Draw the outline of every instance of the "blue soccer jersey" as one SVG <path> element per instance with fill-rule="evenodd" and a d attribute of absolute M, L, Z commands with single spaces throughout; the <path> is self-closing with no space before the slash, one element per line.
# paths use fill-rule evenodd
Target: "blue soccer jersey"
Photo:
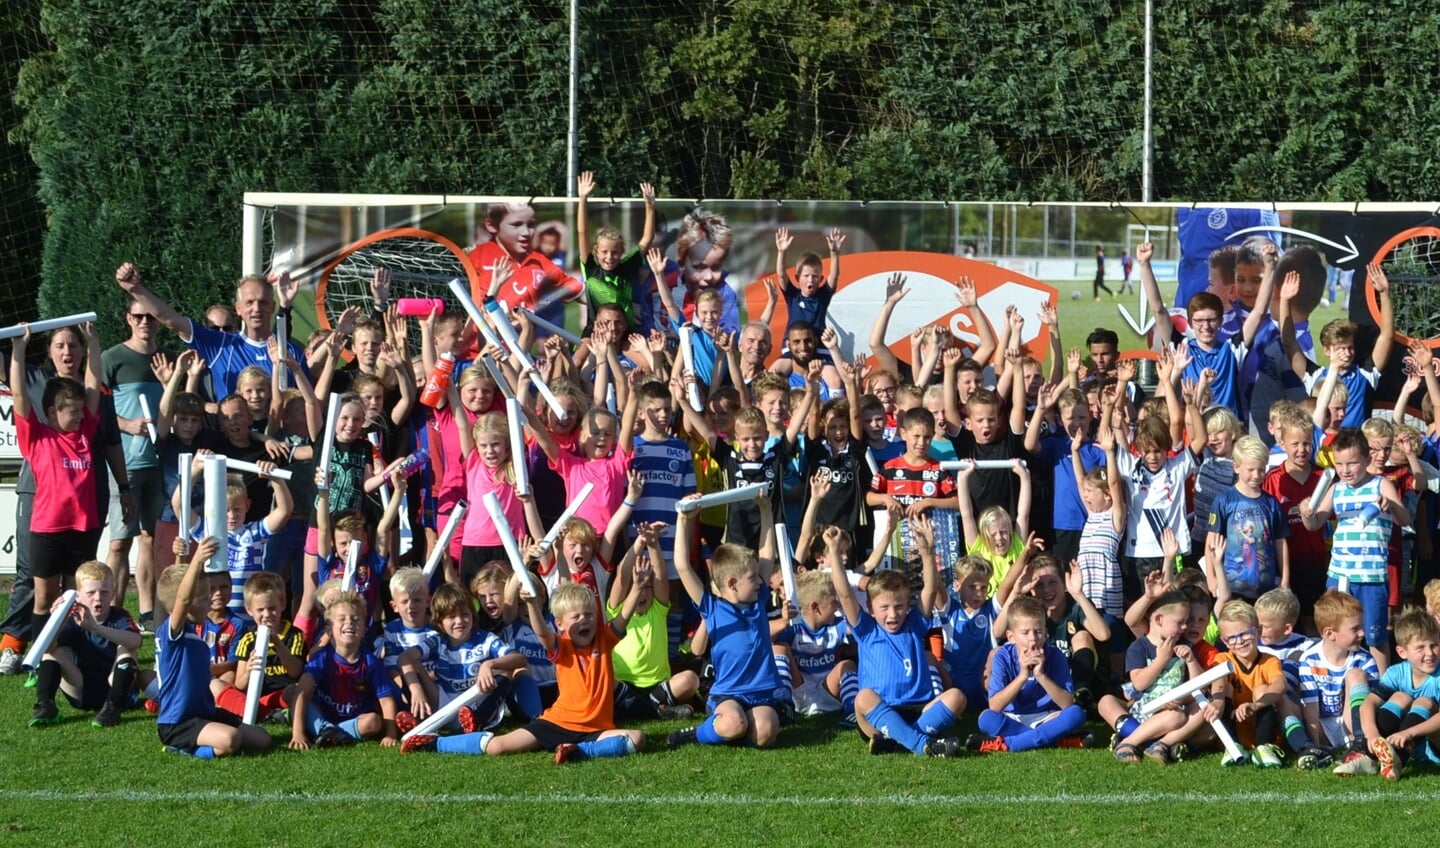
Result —
<path fill-rule="evenodd" d="M 198 352 L 208 367 L 215 398 L 219 399 L 236 391 L 236 380 L 243 369 L 252 365 L 259 367 L 268 376 L 272 374 L 272 362 L 266 342 L 254 342 L 244 334 L 219 331 L 192 321 L 190 338 L 184 340 L 188 347 Z M 293 339 L 288 339 L 287 344 L 290 355 L 308 373 L 304 348 Z"/>
<path fill-rule="evenodd" d="M 711 691 L 712 699 L 728 696 L 762 700 L 788 697 L 788 692 L 782 684 L 775 666 L 771 646 L 768 616 L 763 602 L 759 601 L 742 606 L 715 597 L 707 591 L 699 605 L 699 611 L 707 627 L 710 640 L 710 654 L 716 677 Z"/>
<path fill-rule="evenodd" d="M 160 709 L 157 720 L 160 725 L 177 724 L 192 718 L 212 718 L 216 710 L 215 702 L 210 690 L 210 650 L 189 622 L 183 623 L 178 632 L 172 632 L 168 618 L 161 623 L 156 634 L 156 671 L 158 680 Z"/>
<path fill-rule="evenodd" d="M 696 479 L 693 455 L 687 443 L 675 438 L 652 442 L 636 436 L 629 467 L 638 473 L 643 481 L 642 492 L 634 507 L 631 522 L 632 528 L 651 522 L 660 522 L 665 525 L 661 533 L 661 548 L 665 558 L 666 576 L 673 580 L 679 578 L 673 563 L 675 505 L 678 500 L 696 491 Z"/>
<path fill-rule="evenodd" d="M 987 695 L 992 698 L 1012 683 L 1021 673 L 1018 650 L 1013 643 L 1006 643 L 996 651 L 991 662 Z M 1049 712 L 1060 709 L 1042 685 L 1031 676 L 1022 686 L 1017 696 L 1004 708 L 1004 712 L 1021 715 Z M 1073 685 L 1068 662 L 1063 651 L 1053 644 L 1045 644 L 1045 658 L 1042 668 L 1047 676 L 1057 685 L 1069 692 L 1073 692 Z"/>
<path fill-rule="evenodd" d="M 992 597 L 974 612 L 966 611 L 958 598 L 951 594 L 944 608 L 937 610 L 933 618 L 933 626 L 939 628 L 942 636 L 943 660 L 955 685 L 967 694 L 967 698 L 984 691 L 983 677 L 986 659 L 994 644 L 992 627 L 1001 609 Z"/>
<path fill-rule="evenodd" d="M 1215 375 L 1210 385 L 1213 406 L 1224 406 L 1238 411 L 1241 394 L 1239 388 L 1239 367 L 1246 351 L 1238 336 L 1230 343 L 1218 342 L 1214 348 L 1206 350 L 1193 340 L 1188 346 L 1191 359 L 1184 371 L 1184 378 L 1197 381 L 1205 370 L 1211 370 Z"/>
<path fill-rule="evenodd" d="M 923 705 L 937 696 L 926 649 L 926 641 L 929 628 L 925 620 L 916 609 L 911 607 L 899 633 L 890 633 L 867 611 L 862 610 L 859 623 L 853 628 L 858 644 L 858 673 L 860 686 L 875 691 L 884 702 L 892 706 Z"/>
<path fill-rule="evenodd" d="M 376 624 L 379 604 L 379 587 L 387 573 L 388 559 L 371 550 L 360 557 L 357 565 L 354 590 L 365 599 L 367 610 L 367 627 L 372 627 Z M 343 578 L 346 566 L 346 558 L 336 551 L 332 556 L 318 564 L 318 585 L 322 585 L 330 579 Z"/>
<path fill-rule="evenodd" d="M 399 693 L 387 674 L 381 661 L 365 651 L 353 662 L 345 659 L 338 654 L 332 644 L 321 649 L 306 663 L 305 670 L 315 681 L 313 704 L 326 720 L 339 723 L 369 712 L 379 712 L 379 698 L 397 697 Z"/>
<path fill-rule="evenodd" d="M 423 668 L 429 673 L 433 674 L 435 661 L 442 638 L 434 628 L 428 625 L 415 629 L 406 627 L 401 620 L 395 619 L 385 625 L 382 632 L 372 645 L 372 651 L 383 660 L 387 671 L 393 672 L 397 671 L 399 656 L 412 647 L 419 651 Z"/>
<path fill-rule="evenodd" d="M 1379 677 L 1378 668 L 1371 654 L 1364 650 L 1351 651 L 1339 665 L 1332 665 L 1323 654 L 1323 642 L 1318 642 L 1302 654 L 1298 661 L 1300 678 L 1300 696 L 1302 705 L 1318 704 L 1320 718 L 1338 717 L 1342 715 L 1345 707 L 1344 680 L 1346 673 L 1353 668 L 1362 669 L 1373 686 Z"/>
<path fill-rule="evenodd" d="M 433 665 L 436 682 L 439 689 L 453 696 L 463 693 L 474 683 L 481 664 L 513 653 L 513 649 L 496 635 L 485 631 L 477 630 L 467 639 L 458 645 L 452 645 L 448 639 L 441 639 L 437 645 Z"/>
<path fill-rule="evenodd" d="M 207 617 L 201 624 L 195 626 L 196 631 L 210 648 L 212 665 L 234 660 L 233 645 L 247 624 L 246 620 L 226 610 L 224 620 L 217 622 Z"/>
<path fill-rule="evenodd" d="M 504 627 L 501 633 L 502 639 L 515 650 L 525 656 L 530 668 L 531 676 L 537 685 L 544 687 L 555 686 L 557 682 L 557 674 L 555 665 L 535 630 L 522 618 L 518 618 Z"/>
<path fill-rule="evenodd" d="M 809 680 L 824 680 L 840 661 L 840 650 L 843 645 L 854 642 L 850 638 L 848 626 L 843 620 L 822 626 L 817 630 L 812 630 L 802 617 L 795 617 L 775 638 L 775 642 L 790 647 L 794 660 L 802 675 Z"/>
<path fill-rule="evenodd" d="M 1401 661 L 1387 668 L 1371 691 L 1387 699 L 1393 694 L 1402 693 L 1413 699 L 1427 698 L 1436 701 L 1440 701 L 1440 674 L 1421 675 L 1418 685 L 1415 681 L 1415 670 L 1409 661 Z"/>

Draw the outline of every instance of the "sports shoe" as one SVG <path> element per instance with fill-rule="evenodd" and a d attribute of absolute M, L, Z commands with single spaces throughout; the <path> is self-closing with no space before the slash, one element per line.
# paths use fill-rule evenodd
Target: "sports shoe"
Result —
<path fill-rule="evenodd" d="M 1296 765 L 1297 770 L 1315 770 L 1330 767 L 1334 759 L 1328 750 L 1313 745 L 1307 745 L 1297 754 Z"/>
<path fill-rule="evenodd" d="M 160 704 L 157 699 L 147 698 L 143 705 L 144 708 L 147 713 L 153 715 L 158 715 L 160 708 Z"/>
<path fill-rule="evenodd" d="M 395 718 L 395 722 L 397 729 L 402 735 L 411 731 L 417 726 L 418 722 L 414 715 L 408 711 L 403 710 L 398 712 Z"/>
<path fill-rule="evenodd" d="M 657 717 L 662 720 L 686 720 L 691 719 L 694 715 L 694 708 L 687 704 L 676 704 L 672 705 L 659 705 L 657 708 Z"/>
<path fill-rule="evenodd" d="M 418 734 L 402 740 L 400 747 L 400 753 L 406 754 L 418 751 L 434 751 L 438 736 L 432 735 Z"/>
<path fill-rule="evenodd" d="M 29 723 L 29 727 L 35 727 L 53 724 L 59 720 L 59 713 L 55 701 L 49 698 L 37 700 Z"/>
<path fill-rule="evenodd" d="M 272 710 L 262 718 L 262 723 L 284 726 L 291 726 L 291 720 L 290 711 L 286 708 L 278 708 Z"/>
<path fill-rule="evenodd" d="M 1223 754 L 1221 763 L 1222 767 L 1238 767 L 1248 765 L 1252 763 L 1252 758 L 1250 754 L 1242 751 L 1239 755 L 1232 755 L 1227 752 Z"/>
<path fill-rule="evenodd" d="M 673 749 L 697 742 L 696 732 L 697 728 L 691 727 L 670 732 L 666 738 L 667 747 Z"/>
<path fill-rule="evenodd" d="M 839 719 L 838 724 L 839 728 L 848 730 L 855 729 L 858 725 L 858 719 L 853 712 Z"/>
<path fill-rule="evenodd" d="M 468 733 L 476 732 L 478 728 L 478 720 L 474 710 L 467 706 L 459 709 L 457 713 L 457 719 L 463 732 Z"/>
<path fill-rule="evenodd" d="M 1256 764 L 1262 768 L 1277 768 L 1283 766 L 1283 753 L 1276 745 L 1267 743 L 1259 745 L 1255 748 L 1252 756 Z"/>
<path fill-rule="evenodd" d="M 952 737 L 942 737 L 933 739 L 927 743 L 924 749 L 924 755 L 928 757 L 951 758 L 958 756 L 965 746 L 959 739 Z"/>
<path fill-rule="evenodd" d="M 117 726 L 120 722 L 122 710 L 121 706 L 113 701 L 107 700 L 92 718 L 91 725 L 97 728 L 109 728 Z"/>
<path fill-rule="evenodd" d="M 1090 689 L 1085 687 L 1080 687 L 1075 690 L 1074 695 L 1074 702 L 1088 713 L 1093 711 L 1095 700 L 1094 696 Z"/>
<path fill-rule="evenodd" d="M 338 727 L 331 725 L 321 730 L 316 736 L 316 747 L 321 749 L 343 747 L 355 743 L 353 739 Z"/>
<path fill-rule="evenodd" d="M 966 749 L 972 752 L 984 754 L 1009 752 L 1009 748 L 1003 737 L 994 736 L 981 732 L 971 733 L 965 744 Z"/>
<path fill-rule="evenodd" d="M 1399 779 L 1402 764 L 1396 750 L 1382 736 L 1371 741 L 1370 746 L 1378 762 L 1380 776 L 1385 779 L 1394 781 Z"/>
<path fill-rule="evenodd" d="M 1087 749 L 1093 749 L 1099 747 L 1099 743 L 1093 733 L 1088 732 L 1081 734 L 1070 734 L 1062 737 L 1056 744 L 1056 748 Z"/>
<path fill-rule="evenodd" d="M 36 671 L 32 669 L 28 673 L 24 684 L 24 688 L 31 689 L 35 688 L 38 683 L 38 675 Z"/>
<path fill-rule="evenodd" d="M 565 743 L 557 746 L 554 753 L 554 761 L 557 766 L 565 763 L 573 758 L 578 759 L 579 750 L 578 745 L 571 743 Z"/>
<path fill-rule="evenodd" d="M 140 630 L 142 636 L 154 636 L 153 612 L 148 614 L 141 614 L 138 619 L 137 624 Z"/>
<path fill-rule="evenodd" d="M 8 647 L 0 652 L 0 675 L 7 676 L 18 674 L 21 670 L 22 657 L 20 653 L 13 648 Z"/>
<path fill-rule="evenodd" d="M 1378 773 L 1378 767 L 1374 759 L 1364 752 L 1356 750 L 1351 750 L 1345 755 L 1340 764 L 1335 767 L 1331 773 L 1342 776 L 1374 775 Z"/>
<path fill-rule="evenodd" d="M 881 755 L 885 754 L 896 753 L 902 750 L 900 745 L 882 734 L 877 733 L 868 739 L 868 752 L 872 755 Z"/>

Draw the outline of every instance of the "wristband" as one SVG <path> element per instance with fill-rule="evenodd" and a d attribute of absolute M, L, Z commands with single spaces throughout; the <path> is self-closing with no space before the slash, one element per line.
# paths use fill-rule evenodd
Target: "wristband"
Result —
<path fill-rule="evenodd" d="M 632 509 L 636 509 L 638 505 L 628 500 L 623 500 L 621 505 L 628 507 Z"/>

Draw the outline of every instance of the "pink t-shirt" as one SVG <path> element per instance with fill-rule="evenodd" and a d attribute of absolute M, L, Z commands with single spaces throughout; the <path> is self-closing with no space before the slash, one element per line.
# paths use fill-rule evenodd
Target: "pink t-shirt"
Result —
<path fill-rule="evenodd" d="M 442 408 L 434 410 L 429 423 L 430 433 L 430 450 L 432 465 L 437 483 L 435 488 L 438 514 L 445 516 L 452 512 L 456 503 L 466 496 L 466 478 L 463 456 L 461 452 L 455 414 L 449 404 Z"/>
<path fill-rule="evenodd" d="M 470 506 L 466 513 L 462 545 L 466 547 L 499 546 L 502 541 L 482 500 L 485 494 L 494 493 L 516 539 L 526 533 L 523 503 L 517 498 L 514 486 L 496 474 L 496 470 L 485 466 L 477 451 L 472 451 L 465 459 L 466 499 Z"/>
<path fill-rule="evenodd" d="M 20 452 L 30 464 L 36 483 L 34 503 L 30 523 L 31 532 L 92 531 L 100 527 L 97 498 L 97 471 L 93 462 L 93 443 L 100 420 L 86 408 L 79 431 L 64 433 L 40 421 L 33 408 L 26 417 L 14 419 Z"/>
<path fill-rule="evenodd" d="M 591 460 L 563 448 L 549 465 L 564 479 L 567 501 L 573 500 L 586 483 L 593 483 L 594 489 L 575 516 L 586 519 L 600 536 L 604 536 L 610 520 L 623 501 L 627 486 L 627 471 L 631 457 L 630 452 L 616 448 L 608 458 Z"/>

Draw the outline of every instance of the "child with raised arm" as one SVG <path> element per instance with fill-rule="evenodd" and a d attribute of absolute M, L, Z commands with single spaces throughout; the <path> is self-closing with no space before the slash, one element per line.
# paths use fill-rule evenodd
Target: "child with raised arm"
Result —
<path fill-rule="evenodd" d="M 199 544 L 188 564 L 175 564 L 162 573 L 157 590 L 157 601 L 169 609 L 156 639 L 156 671 L 159 683 L 158 735 L 166 750 L 206 759 L 248 751 L 265 751 L 271 747 L 271 737 L 262 728 L 242 724 L 240 716 L 217 708 L 211 693 L 209 650 L 194 628 L 205 616 L 205 599 L 198 590 L 203 578 L 203 566 L 219 549 L 221 542 L 212 536 Z"/>
<path fill-rule="evenodd" d="M 867 587 L 870 610 L 862 609 L 843 569 L 831 568 L 831 580 L 845 620 L 858 642 L 859 692 L 854 703 L 859 730 L 868 740 L 871 754 L 906 749 L 918 756 L 954 757 L 964 748 L 960 740 L 943 735 L 965 710 L 967 698 L 957 687 L 940 691 L 927 654 L 929 622 L 911 602 L 909 584 L 896 571 L 881 571 L 872 576 Z M 945 592 L 934 561 L 933 544 L 921 543 L 920 550 L 923 577 L 921 609 L 934 609 L 937 596 Z M 929 539 L 930 523 L 922 514 L 912 520 L 918 541 Z M 827 546 L 833 538 L 838 546 L 840 530 L 832 527 L 826 531 Z"/>
<path fill-rule="evenodd" d="M 657 576 L 653 568 L 639 568 L 643 564 L 663 562 L 659 544 L 660 524 L 650 523 L 640 525 L 635 543 L 626 553 L 609 588 L 605 614 L 614 619 L 633 590 L 638 592 L 635 608 L 628 620 L 625 635 L 612 651 L 617 686 L 614 698 L 617 714 L 623 717 L 673 719 L 688 719 L 695 713 L 689 703 L 699 690 L 699 677 L 693 670 L 685 669 L 671 674 L 667 617 L 671 608 L 669 581 Z"/>
<path fill-rule="evenodd" d="M 1375 659 L 1363 647 L 1364 611 L 1360 601 L 1350 595 L 1330 589 L 1316 602 L 1315 621 L 1322 637 L 1299 657 L 1301 711 L 1309 737 L 1324 747 L 1345 748 L 1346 754 L 1333 773 L 1344 776 L 1374 774 L 1379 770 L 1368 750 L 1361 710 L 1379 674 Z"/>
<path fill-rule="evenodd" d="M 1076 703 L 1068 661 L 1059 648 L 1047 642 L 1047 615 L 1039 600 L 1019 595 L 1006 606 L 1005 641 L 989 660 L 987 708 L 978 717 L 979 732 L 967 739 L 967 748 L 981 753 L 1016 752 L 1048 747 L 1084 747 L 1084 740 L 1076 735 L 1085 721 L 1085 709 Z"/>
<path fill-rule="evenodd" d="M 234 682 L 228 686 L 217 680 L 211 687 L 218 707 L 238 715 L 244 712 L 257 645 L 259 625 L 267 626 L 270 634 L 257 709 L 257 721 L 262 721 L 273 712 L 294 705 L 297 692 L 296 686 L 304 670 L 306 647 L 301 631 L 284 618 L 286 599 L 284 582 L 278 575 L 262 571 L 247 581 L 243 591 L 246 614 L 250 619 L 236 639 L 229 656 L 235 663 Z"/>
<path fill-rule="evenodd" d="M 1314 465 L 1313 423 L 1298 405 L 1276 406 L 1281 409 L 1276 436 L 1279 447 L 1284 451 L 1285 459 L 1281 465 L 1268 469 L 1261 488 L 1278 501 L 1289 525 L 1287 547 L 1291 562 L 1290 588 L 1298 600 L 1298 619 L 1312 625 L 1311 609 L 1325 589 L 1325 573 L 1330 555 L 1329 539 L 1322 529 L 1312 530 L 1306 527 L 1301 514 L 1300 504 L 1311 499 L 1323 473 Z M 1314 632 L 1307 625 L 1306 632 Z"/>
<path fill-rule="evenodd" d="M 1067 572 L 1051 555 L 1040 553 L 1025 566 L 1023 581 L 1008 597 L 1011 604 L 1023 596 L 1038 601 L 1045 615 L 1044 622 L 1048 630 L 1049 644 L 1059 650 L 1067 663 L 1076 703 L 1085 711 L 1094 706 L 1094 692 L 1100 690 L 1097 672 L 1100 646 L 1110 641 L 1111 629 L 1103 616 L 1082 590 L 1080 570 L 1073 564 Z M 1008 627 L 1009 603 L 995 619 L 993 631 L 1000 634 Z"/>
<path fill-rule="evenodd" d="M 273 462 L 261 461 L 257 463 L 260 477 L 270 480 L 273 494 L 273 506 L 262 520 L 247 522 L 246 517 L 252 505 L 248 491 L 238 475 L 228 475 L 226 486 L 226 532 L 227 546 L 226 567 L 230 575 L 232 588 L 230 609 L 239 615 L 245 610 L 244 587 L 251 577 L 264 572 L 263 561 L 266 540 L 286 525 L 292 505 L 288 486 L 280 479 L 267 477 L 274 468 Z M 203 510 L 194 509 L 191 516 L 192 542 L 210 535 L 218 535 L 222 528 L 204 527 Z M 205 466 L 202 456 L 196 455 L 192 462 L 192 472 L 197 483 L 203 479 Z M 172 497 L 172 506 L 178 511 L 180 507 L 178 488 Z"/>
<path fill-rule="evenodd" d="M 1366 268 L 1366 278 L 1375 292 L 1380 306 L 1379 334 L 1371 350 L 1372 369 L 1365 369 L 1357 364 L 1356 347 L 1357 326 L 1348 320 L 1336 319 L 1322 327 L 1320 338 L 1322 348 L 1331 364 L 1308 373 L 1295 333 L 1294 322 L 1288 312 L 1282 316 L 1282 331 L 1286 352 L 1292 362 L 1296 374 L 1305 381 L 1307 391 L 1313 391 L 1332 370 L 1338 373 L 1340 384 L 1346 387 L 1347 397 L 1344 418 L 1337 425 L 1344 428 L 1359 427 L 1369 416 L 1373 401 L 1373 395 L 1392 350 L 1395 332 L 1393 300 L 1389 292 L 1388 279 L 1379 263 L 1370 263 Z"/>
<path fill-rule="evenodd" d="M 1387 669 L 1366 699 L 1361 711 L 1361 719 L 1371 752 L 1378 759 L 1380 776 L 1390 780 L 1398 780 L 1405 764 L 1413 758 L 1433 766 L 1437 761 L 1435 745 L 1440 743 L 1440 719 L 1434 716 L 1440 701 L 1440 677 L 1436 674 L 1440 661 L 1440 625 L 1425 609 L 1406 607 L 1394 620 L 1395 648 L 1402 661 Z"/>
<path fill-rule="evenodd" d="M 106 728 L 118 725 L 123 711 L 134 703 L 140 673 L 136 653 L 142 643 L 138 625 L 122 607 L 114 605 L 115 589 L 109 566 L 92 560 L 80 565 L 75 574 L 77 596 L 69 619 L 62 627 L 37 668 L 35 708 L 28 726 L 35 727 L 58 722 L 59 716 L 55 701 L 57 693 L 63 694 L 73 708 L 85 711 L 96 711 L 90 723 L 96 727 Z"/>
<path fill-rule="evenodd" d="M 365 739 L 379 738 L 383 748 L 399 745 L 396 719 L 398 712 L 398 691 L 385 672 L 383 663 L 364 648 L 367 614 L 363 597 L 352 591 L 341 591 L 326 607 L 325 614 L 330 626 L 328 644 L 318 650 L 306 664 L 298 685 L 292 719 L 292 735 L 289 746 L 292 750 L 308 750 L 312 736 L 316 747 L 323 748 L 349 745 Z"/>
<path fill-rule="evenodd" d="M 381 590 L 391 563 L 395 561 L 398 541 L 392 531 L 397 525 L 399 509 L 407 488 L 408 477 L 397 469 L 389 474 L 392 496 L 373 535 L 363 514 L 357 511 L 338 514 L 332 517 L 328 507 L 328 491 L 320 490 L 317 502 L 317 538 L 318 580 L 322 584 L 333 578 L 343 578 L 348 566 L 349 551 L 353 543 L 359 542 L 360 547 L 352 590 L 362 596 L 370 613 L 367 630 L 373 635 L 378 626 Z"/>
<path fill-rule="evenodd" d="M 1126 529 L 1128 500 L 1124 481 L 1118 471 L 1117 448 L 1113 432 L 1106 427 L 1101 445 L 1104 452 L 1104 464 L 1085 469 L 1083 432 L 1075 432 L 1071 437 L 1071 468 L 1086 515 L 1074 561 L 1081 577 L 1082 594 L 1093 602 L 1107 617 L 1107 624 L 1120 620 L 1124 613 L 1124 598 L 1119 557 L 1121 538 Z"/>
<path fill-rule="evenodd" d="M 710 655 L 716 674 L 706 706 L 710 716 L 697 727 L 673 732 L 666 739 L 670 747 L 696 742 L 707 745 L 747 743 L 764 749 L 773 746 L 792 709 L 790 692 L 779 677 L 770 647 L 770 629 L 762 591 L 773 563 L 775 543 L 770 509 L 761 495 L 762 548 L 757 552 L 734 544 L 721 544 L 710 561 L 711 586 L 707 586 L 691 564 L 690 549 L 697 522 L 692 512 L 680 512 L 676 515 L 674 564 L 684 590 L 699 611 L 710 638 Z"/>
<path fill-rule="evenodd" d="M 596 231 L 593 243 L 589 239 L 587 202 L 596 185 L 593 173 L 586 170 L 580 174 L 577 183 L 576 235 L 578 248 L 588 252 L 581 264 L 586 290 L 592 311 L 603 306 L 615 306 L 624 310 L 627 320 L 633 323 L 635 298 L 633 288 L 644 267 L 644 257 L 653 242 L 655 229 L 655 188 L 646 181 L 638 186 L 644 202 L 645 214 L 642 234 L 636 245 L 627 251 L 624 235 L 614 227 L 602 227 Z"/>
<path fill-rule="evenodd" d="M 1019 498 L 1014 521 L 1001 506 L 988 507 L 977 515 L 970 501 L 971 481 L 979 471 L 972 463 L 962 466 L 955 480 L 966 555 L 984 557 L 992 566 L 990 590 L 994 593 L 1011 570 L 1034 550 L 1044 546 L 1037 535 L 1030 532 L 1029 518 L 1032 487 L 1029 469 L 1019 460 L 1012 460 L 1011 472 L 1019 479 Z"/>
<path fill-rule="evenodd" d="M 927 410 L 917 408 L 903 412 L 899 418 L 900 433 L 905 446 L 904 454 L 884 463 L 880 473 L 873 477 L 871 490 L 867 495 L 867 506 L 889 510 L 904 516 L 904 520 L 895 523 L 892 533 L 898 535 L 903 553 L 905 572 L 913 588 L 919 586 L 919 553 L 911 530 L 913 519 L 926 514 L 931 508 L 955 506 L 955 483 L 953 477 L 941 469 L 938 461 L 930 457 L 929 450 L 935 428 L 933 415 Z M 876 548 L 884 547 L 884 539 L 875 539 Z"/>

